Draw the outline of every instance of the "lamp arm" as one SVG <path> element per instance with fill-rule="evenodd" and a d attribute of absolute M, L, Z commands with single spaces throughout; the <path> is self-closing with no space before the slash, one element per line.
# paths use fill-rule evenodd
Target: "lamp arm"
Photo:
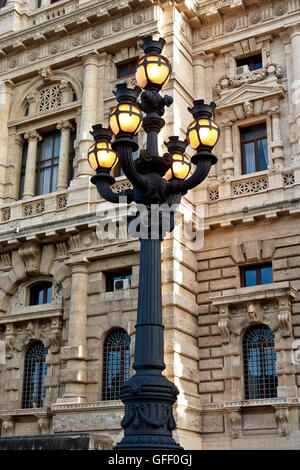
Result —
<path fill-rule="evenodd" d="M 131 203 L 133 200 L 133 191 L 130 189 L 124 191 L 119 193 L 115 193 L 111 188 L 110 186 L 112 182 L 112 180 L 99 175 L 95 175 L 93 178 L 93 181 L 96 186 L 98 191 L 101 196 L 102 197 L 106 200 L 113 203 L 120 203 L 119 197 L 127 197 L 127 203 Z"/>
<path fill-rule="evenodd" d="M 132 157 L 132 153 L 136 148 L 136 144 L 132 139 L 132 141 L 127 137 L 118 139 L 113 143 L 113 147 L 117 152 L 117 153 L 121 167 L 127 177 L 134 187 L 141 191 L 145 190 L 147 183 L 146 179 L 138 172 L 135 166 L 134 161 Z"/>
<path fill-rule="evenodd" d="M 169 182 L 167 189 L 167 193 L 178 193 L 185 194 L 188 190 L 192 189 L 201 183 L 207 176 L 210 170 L 212 164 L 212 160 L 208 157 L 204 157 L 204 158 L 198 161 L 196 168 L 193 174 L 187 179 L 182 181 L 174 180 Z"/>

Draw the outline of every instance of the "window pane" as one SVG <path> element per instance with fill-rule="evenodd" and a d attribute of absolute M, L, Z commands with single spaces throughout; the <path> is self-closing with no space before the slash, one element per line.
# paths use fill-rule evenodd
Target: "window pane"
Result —
<path fill-rule="evenodd" d="M 41 145 L 42 149 L 41 147 L 40 159 L 41 161 L 43 160 L 50 159 L 52 156 L 52 152 L 53 138 L 52 134 L 48 135 L 43 136 L 43 139 L 40 145 Z"/>
<path fill-rule="evenodd" d="M 53 168 L 52 179 L 52 185 L 49 192 L 53 192 L 55 191 L 57 186 L 58 172 L 58 166 L 54 166 Z"/>
<path fill-rule="evenodd" d="M 23 148 L 22 156 L 21 171 L 20 185 L 19 198 L 21 199 L 23 196 L 24 189 L 25 175 L 27 159 L 28 149 L 28 141 L 24 143 Z"/>
<path fill-rule="evenodd" d="M 51 303 L 52 297 L 52 287 L 48 287 L 46 293 L 47 291 L 46 296 L 46 303 Z"/>
<path fill-rule="evenodd" d="M 272 267 L 271 266 L 269 267 L 265 267 L 261 268 L 261 280 L 262 284 L 266 284 L 274 282 L 273 281 Z"/>
<path fill-rule="evenodd" d="M 261 137 L 265 137 L 266 135 L 266 125 L 264 124 L 258 124 L 260 125 L 249 126 L 251 127 L 241 128 L 241 130 L 242 140 L 245 141 L 250 140 Z"/>
<path fill-rule="evenodd" d="M 54 148 L 53 155 L 54 157 L 58 157 L 60 153 L 60 133 L 56 133 L 55 135 L 54 142 Z"/>
<path fill-rule="evenodd" d="M 244 275 L 245 273 L 245 287 L 248 287 L 257 285 L 256 273 L 256 269 L 248 269 L 250 270 L 245 270 Z"/>
<path fill-rule="evenodd" d="M 258 141 L 258 149 L 259 167 L 259 171 L 262 171 L 267 169 L 268 165 L 268 156 L 267 143 L 267 139 L 262 139 Z"/>
<path fill-rule="evenodd" d="M 249 142 L 251 143 L 243 144 L 244 156 L 244 173 L 252 173 L 256 171 L 255 160 L 255 146 L 254 142 Z"/>
<path fill-rule="evenodd" d="M 51 172 L 51 168 L 47 168 L 40 171 L 39 188 L 38 195 L 39 195 L 51 192 L 50 189 L 50 182 Z"/>

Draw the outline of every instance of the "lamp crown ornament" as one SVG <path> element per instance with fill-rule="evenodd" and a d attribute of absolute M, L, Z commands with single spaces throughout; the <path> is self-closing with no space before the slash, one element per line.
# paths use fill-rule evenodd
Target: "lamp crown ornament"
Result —
<path fill-rule="evenodd" d="M 180 153 L 178 154 L 184 153 L 188 143 L 187 139 L 183 140 L 185 141 L 180 140 L 178 136 L 170 136 L 168 142 L 164 142 L 164 143 L 167 148 L 169 153 L 171 154 Z"/>
<path fill-rule="evenodd" d="M 136 104 L 138 97 L 142 90 L 139 86 L 136 85 L 133 89 L 128 87 L 127 83 L 125 82 L 126 83 L 121 83 L 116 85 L 116 90 L 113 90 L 113 93 L 116 97 L 119 104 L 128 103 Z"/>
<path fill-rule="evenodd" d="M 199 99 L 201 100 L 197 100 L 193 101 L 194 106 L 192 108 L 188 106 L 188 111 L 193 115 L 194 119 L 206 118 L 210 119 L 213 115 L 214 111 L 216 107 L 216 103 L 212 101 L 209 105 L 205 103 L 203 99 Z"/>
<path fill-rule="evenodd" d="M 164 46 L 165 46 L 166 42 L 161 36 L 158 40 L 153 39 L 152 36 L 147 36 L 141 39 L 143 39 L 142 49 L 144 50 L 145 54 L 153 54 L 157 55 L 161 54 Z"/>
<path fill-rule="evenodd" d="M 93 130 L 94 131 L 90 131 L 90 133 L 93 137 L 96 143 L 102 141 L 106 142 L 110 142 L 112 138 L 113 134 L 113 133 L 110 128 L 106 128 L 101 125 L 103 124 L 97 124 L 92 126 Z"/>

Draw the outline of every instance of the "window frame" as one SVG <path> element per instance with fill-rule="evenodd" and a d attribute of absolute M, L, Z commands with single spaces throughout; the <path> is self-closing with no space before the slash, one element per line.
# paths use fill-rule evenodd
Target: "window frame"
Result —
<path fill-rule="evenodd" d="M 137 65 L 138 59 L 139 58 L 129 59 L 128 61 L 116 64 L 117 72 L 117 80 L 120 80 L 133 75 L 135 74 L 135 69 Z M 120 76 L 120 68 L 125 66 L 127 65 L 128 74 L 126 75 Z"/>
<path fill-rule="evenodd" d="M 266 283 L 262 284 L 261 279 L 261 270 L 262 268 L 271 267 L 272 269 L 272 279 L 273 277 L 273 269 L 272 262 L 267 262 L 269 263 L 265 263 L 250 265 L 240 266 L 241 287 L 255 287 L 253 286 L 246 286 L 246 279 L 245 272 L 247 269 L 251 270 L 255 269 L 256 271 L 256 286 L 265 285 L 269 284 L 271 283 Z M 274 278 L 273 281 L 274 283 Z"/>
<path fill-rule="evenodd" d="M 267 150 L 268 148 L 268 141 L 267 122 L 263 121 L 259 123 L 255 123 L 251 125 L 239 127 L 240 136 L 241 154 L 241 167 L 243 175 L 248 175 L 254 172 L 245 173 L 246 168 L 245 153 L 244 145 L 249 143 L 254 142 L 255 156 L 254 154 L 255 160 L 255 172 L 259 172 L 266 171 L 267 168 L 260 170 L 259 167 L 259 162 L 258 141 L 260 140 L 267 139 Z M 260 127 L 262 128 L 263 125 L 265 128 L 265 136 L 256 137 L 251 139 L 243 140 L 243 130 L 255 127 L 259 128 Z M 267 153 L 267 155 L 269 161 L 269 156 Z"/>
<path fill-rule="evenodd" d="M 128 275 L 129 276 L 131 281 L 132 273 L 132 268 L 128 268 L 128 269 L 121 270 L 111 271 L 105 273 L 106 283 L 106 292 L 115 292 L 114 287 L 114 280 L 116 277 L 120 277 L 125 279 Z"/>
<path fill-rule="evenodd" d="M 245 330 L 242 341 L 243 361 L 243 371 L 244 393 L 245 400 L 267 399 L 272 398 L 276 398 L 278 395 L 277 389 L 278 385 L 278 375 L 276 369 L 277 361 L 278 359 L 275 347 L 275 335 L 272 329 L 267 325 L 263 323 L 258 323 L 249 327 Z M 252 332 L 260 328 L 262 330 L 271 332 L 273 337 L 272 343 L 260 342 L 258 346 L 253 343 L 249 346 L 249 342 L 248 338 Z M 253 359 L 251 366 L 254 367 L 260 366 L 261 375 L 250 374 L 249 371 L 250 367 L 249 366 L 250 350 L 258 350 L 257 360 L 253 364 Z M 266 360 L 269 351 L 267 351 L 268 348 L 272 348 L 272 355 L 274 359 L 271 363 L 273 374 L 266 374 Z M 256 382 L 254 388 L 252 382 L 252 388 L 251 390 L 250 376 L 256 377 Z M 268 367 L 270 367 L 270 363 L 268 360 L 267 363 Z M 255 396 L 250 395 L 254 392 Z M 267 394 L 268 391 L 272 393 Z"/>
<path fill-rule="evenodd" d="M 59 150 L 60 148 L 61 135 L 59 131 L 56 130 L 43 134 L 43 140 L 44 137 L 52 134 L 52 147 L 51 158 L 43 160 L 41 159 L 42 155 L 43 141 L 39 142 L 38 146 L 36 159 L 35 184 L 35 196 L 40 196 L 44 194 L 49 194 L 56 191 L 55 187 L 51 192 L 47 193 L 42 192 L 39 194 L 40 177 L 42 172 L 49 168 L 51 169 L 50 176 L 50 182 L 49 186 L 51 191 L 53 180 L 53 176 L 54 168 L 58 167 L 56 168 L 58 173 L 60 150 L 57 156 L 54 155 L 55 144 L 55 140 L 56 136 L 59 136 Z M 49 162 L 51 163 L 41 167 L 41 162 Z M 57 163 L 54 163 L 55 159 L 57 159 Z"/>
<path fill-rule="evenodd" d="M 259 53 L 246 57 L 235 58 L 236 68 L 240 67 L 244 65 L 248 65 L 250 73 L 251 72 L 263 68 L 263 60 L 262 53 Z M 255 64 L 255 58 L 258 58 L 259 56 L 261 60 L 260 61 L 261 65 L 262 66 L 257 69 L 254 68 Z M 238 65 L 239 60 L 246 63 L 240 64 Z"/>
<path fill-rule="evenodd" d="M 105 336 L 103 344 L 102 375 L 101 400 L 106 401 L 116 400 L 120 399 L 119 394 L 116 389 L 121 387 L 122 383 L 129 379 L 130 375 L 131 359 L 131 339 L 127 331 L 120 327 L 110 330 Z M 113 372 L 113 367 L 116 367 L 116 359 L 109 357 L 109 352 L 113 352 L 117 353 L 120 352 L 120 360 L 118 364 L 120 369 L 119 378 L 119 382 L 116 387 L 111 386 L 109 389 L 109 371 Z M 116 345 L 111 345 L 111 349 L 108 344 L 111 337 L 116 334 L 123 334 L 123 342 L 118 349 Z M 110 382 L 119 375 L 115 373 L 115 377 L 111 376 Z M 119 359 L 118 355 L 115 355 Z"/>
<path fill-rule="evenodd" d="M 43 281 L 30 286 L 29 299 L 29 306 L 43 305 L 48 304 L 52 302 L 53 288 L 53 283 L 49 281 Z M 43 291 L 43 302 L 41 303 L 35 301 L 36 297 L 38 301 L 38 299 L 41 291 Z M 47 303 L 48 291 L 48 290 L 51 286 L 51 301 Z M 38 290 L 39 286 L 41 288 Z"/>
<path fill-rule="evenodd" d="M 48 354 L 48 350 L 45 346 L 41 341 L 35 341 L 30 344 L 25 353 L 24 357 L 23 380 L 22 388 L 21 407 L 22 409 L 39 408 L 43 408 L 43 403 L 46 393 L 45 382 L 44 380 L 47 374 L 47 370 L 46 355 Z M 32 395 L 35 387 L 34 380 L 34 373 L 33 366 L 30 362 L 35 364 L 39 361 L 38 377 L 37 404 L 34 408 L 33 403 L 33 399 Z M 39 357 L 29 357 L 30 354 L 34 347 L 40 347 Z"/>

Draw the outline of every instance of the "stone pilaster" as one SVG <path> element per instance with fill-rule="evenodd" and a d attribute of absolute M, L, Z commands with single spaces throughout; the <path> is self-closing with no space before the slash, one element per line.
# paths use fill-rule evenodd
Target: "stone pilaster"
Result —
<path fill-rule="evenodd" d="M 82 97 L 81 120 L 78 147 L 78 168 L 77 177 L 92 175 L 93 173 L 89 165 L 87 158 L 87 153 L 90 146 L 94 142 L 90 132 L 92 129 L 92 125 L 97 124 L 98 102 L 98 55 L 95 53 L 90 53 L 83 57 L 84 68 L 83 81 L 83 93 Z"/>
<path fill-rule="evenodd" d="M 42 140 L 41 136 L 35 131 L 30 131 L 24 134 L 24 138 L 28 140 L 28 149 L 25 176 L 24 186 L 23 199 L 33 197 L 35 192 L 35 178 L 36 164 L 37 148 L 38 142 Z"/>
<path fill-rule="evenodd" d="M 88 299 L 87 295 L 88 279 L 88 268 L 89 262 L 85 259 L 72 264 L 71 297 L 70 306 L 68 336 L 68 346 L 61 348 L 61 359 L 67 361 L 67 368 L 61 371 L 61 383 L 65 384 L 65 392 L 62 398 L 58 398 L 58 403 L 78 403 L 86 401 L 86 394 L 87 372 L 86 368 L 87 352 L 87 341 L 86 337 L 87 325 L 87 307 Z"/>
<path fill-rule="evenodd" d="M 280 109 L 278 105 L 276 106 L 272 106 L 269 112 L 271 118 L 272 128 L 272 139 L 271 143 L 272 155 L 272 160 L 274 164 L 278 164 L 282 166 L 284 165 L 284 161 L 283 144 L 281 139 L 280 122 Z"/>
<path fill-rule="evenodd" d="M 2 82 L 0 85 L 0 127 L 1 131 L 0 136 L 0 203 L 2 203 L 5 195 L 6 174 L 9 142 L 8 129 L 8 123 L 10 107 L 11 102 L 11 98 L 13 91 L 13 86 L 11 82 Z"/>
<path fill-rule="evenodd" d="M 62 121 L 57 124 L 57 129 L 61 131 L 60 152 L 59 159 L 58 176 L 57 191 L 67 189 L 68 185 L 68 175 L 70 144 L 70 134 L 73 129 L 72 124 L 68 121 Z"/>
<path fill-rule="evenodd" d="M 291 41 L 293 64 L 293 81 L 292 85 L 293 99 L 295 118 L 296 124 L 297 146 L 297 159 L 300 159 L 300 103 L 299 94 L 298 90 L 300 85 L 300 56 L 299 52 L 300 48 L 300 25 L 298 24 L 289 28 L 288 32 L 290 36 Z"/>
<path fill-rule="evenodd" d="M 233 176 L 234 174 L 234 159 L 232 143 L 232 130 L 233 122 L 227 119 L 223 121 L 222 120 L 221 124 L 224 134 L 225 149 L 223 156 L 223 168 L 222 168 L 225 174 L 226 175 Z"/>
<path fill-rule="evenodd" d="M 200 99 L 204 99 L 205 93 L 205 60 L 206 56 L 205 52 L 202 52 L 198 54 L 193 58 L 193 90 L 194 98 L 195 100 Z"/>

